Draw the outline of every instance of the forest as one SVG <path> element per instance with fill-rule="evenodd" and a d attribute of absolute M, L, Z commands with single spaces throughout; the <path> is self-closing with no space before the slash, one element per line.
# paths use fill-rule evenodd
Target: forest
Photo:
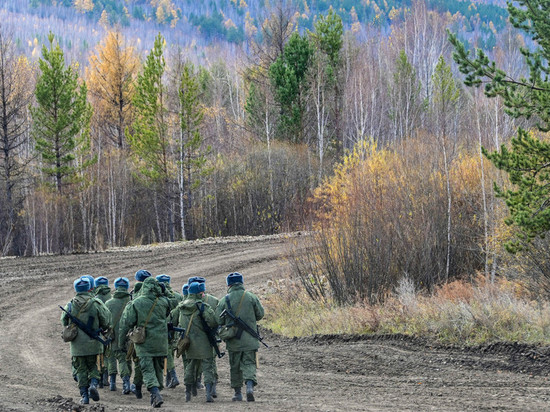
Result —
<path fill-rule="evenodd" d="M 259 235 L 309 229 L 317 233 L 315 248 L 294 263 L 310 297 L 324 298 L 329 281 L 332 296 L 340 305 L 359 300 L 379 301 L 405 274 L 419 287 L 429 289 L 446 282 L 482 273 L 490 280 L 526 265 L 545 288 L 547 242 L 532 228 L 517 237 L 507 191 L 515 182 L 496 152 L 519 132 L 545 139 L 539 113 L 517 110 L 502 87 L 473 87 L 482 83 L 452 58 L 479 47 L 484 64 L 491 59 L 501 71 L 516 80 L 528 76 L 535 60 L 524 59 L 537 41 L 498 4 L 424 1 L 401 2 L 347 1 L 278 2 L 212 1 L 209 5 L 163 0 L 121 2 L 110 0 L 3 2 L 0 18 L 0 256 L 23 256 L 88 252 L 121 246 L 180 241 L 216 236 Z"/>

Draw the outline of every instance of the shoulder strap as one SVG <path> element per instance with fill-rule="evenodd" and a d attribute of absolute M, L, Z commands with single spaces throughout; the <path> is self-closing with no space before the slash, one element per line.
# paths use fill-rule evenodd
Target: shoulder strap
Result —
<path fill-rule="evenodd" d="M 197 311 L 193 312 L 190 318 L 187 329 L 186 329 L 184 337 L 187 337 L 189 333 L 190 327 L 191 329 L 193 319 L 196 312 Z"/>
<path fill-rule="evenodd" d="M 246 293 L 246 291 L 244 291 L 239 303 L 239 305 L 237 309 L 237 312 L 234 313 L 235 316 L 238 316 L 239 313 L 241 308 L 244 297 Z M 229 294 L 228 293 L 225 297 L 226 304 L 229 311 L 229 312 L 233 312 L 230 302 L 229 298 Z"/>
<path fill-rule="evenodd" d="M 144 327 L 145 328 L 149 320 L 153 310 L 157 303 L 158 299 L 158 297 L 157 297 L 154 302 L 149 312 L 145 322 Z"/>

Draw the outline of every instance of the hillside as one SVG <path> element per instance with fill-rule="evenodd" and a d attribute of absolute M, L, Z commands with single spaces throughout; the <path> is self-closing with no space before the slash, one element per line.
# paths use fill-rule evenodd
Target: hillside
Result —
<path fill-rule="evenodd" d="M 261 25 L 269 15 L 268 10 L 276 5 L 276 1 L 262 0 L 213 0 L 206 2 L 195 2 L 187 0 L 138 0 L 130 2 L 119 0 L 4 0 L 0 6 L 0 21 L 13 31 L 20 50 L 36 59 L 49 31 L 54 32 L 61 44 L 75 60 L 81 61 L 100 40 L 108 29 L 119 26 L 126 37 L 135 39 L 139 51 L 149 49 L 156 34 L 161 32 L 169 44 L 177 44 L 183 47 L 201 48 L 219 42 L 233 52 L 239 47 L 247 48 L 247 39 L 259 37 Z M 301 1 L 287 1 L 283 7 L 293 8 L 300 30 L 312 30 L 317 15 L 326 13 L 332 6 L 342 18 L 346 29 L 366 30 L 370 27 L 386 29 L 392 24 L 400 21 L 411 7 L 411 0 L 391 0 L 377 1 L 369 0 Z M 504 27 L 507 14 L 502 1 L 489 0 L 474 2 L 455 0 L 427 0 L 428 8 L 441 13 L 449 13 L 456 17 L 456 28 L 466 36 L 471 35 L 481 39 L 481 46 L 490 48 L 494 45 L 496 32 Z"/>

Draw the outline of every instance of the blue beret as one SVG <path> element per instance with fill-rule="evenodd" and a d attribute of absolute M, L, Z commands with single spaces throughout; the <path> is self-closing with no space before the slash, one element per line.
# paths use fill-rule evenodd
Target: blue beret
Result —
<path fill-rule="evenodd" d="M 228 286 L 230 286 L 237 283 L 244 283 L 242 274 L 238 273 L 239 272 L 236 272 L 229 274 L 226 279 L 227 285 Z"/>
<path fill-rule="evenodd" d="M 74 288 L 76 292 L 85 292 L 89 291 L 92 287 L 90 281 L 87 277 L 83 276 L 83 277 L 76 279 L 73 284 Z"/>
<path fill-rule="evenodd" d="M 207 280 L 203 277 L 197 276 L 193 276 L 188 279 L 188 283 L 189 285 L 194 282 L 203 283 L 207 282 L 205 281 Z"/>
<path fill-rule="evenodd" d="M 189 284 L 184 284 L 182 288 L 182 294 L 185 296 L 187 296 L 189 292 L 188 290 L 189 288 Z"/>
<path fill-rule="evenodd" d="M 152 276 L 150 272 L 142 269 L 143 270 L 138 270 L 135 275 L 135 279 L 140 282 L 142 282 L 147 278 Z"/>
<path fill-rule="evenodd" d="M 156 276 L 157 281 L 159 282 L 170 283 L 171 277 L 165 274 L 161 274 L 161 275 Z"/>
<path fill-rule="evenodd" d="M 91 288 L 89 289 L 93 289 L 95 284 L 95 282 L 94 277 L 93 277 L 90 275 L 84 275 L 80 277 L 83 278 L 85 278 L 89 280 Z"/>
<path fill-rule="evenodd" d="M 118 277 L 114 282 L 114 287 L 117 288 L 124 288 L 128 289 L 130 285 L 129 282 L 128 278 L 124 277 Z"/>
<path fill-rule="evenodd" d="M 205 290 L 205 286 L 203 283 L 195 282 L 194 282 L 189 285 L 189 294 L 195 294 L 206 291 Z"/>
<path fill-rule="evenodd" d="M 95 279 L 95 287 L 98 287 L 100 285 L 107 285 L 109 284 L 109 280 L 105 277 L 102 276 Z"/>

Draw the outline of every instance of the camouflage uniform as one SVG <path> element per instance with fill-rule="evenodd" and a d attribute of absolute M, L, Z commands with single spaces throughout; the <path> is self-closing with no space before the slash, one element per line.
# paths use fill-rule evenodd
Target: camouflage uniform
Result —
<path fill-rule="evenodd" d="M 112 315 L 113 328 L 114 332 L 114 339 L 111 345 L 110 355 L 107 359 L 108 373 L 111 380 L 111 389 L 116 390 L 115 382 L 117 371 L 117 361 L 120 369 L 120 375 L 123 381 L 123 394 L 130 394 L 130 378 L 132 371 L 131 363 L 126 358 L 127 353 L 125 348 L 120 346 L 118 331 L 119 323 L 123 312 L 130 299 L 130 293 L 128 292 L 129 282 L 127 278 L 117 278 L 114 283 L 116 289 L 112 298 L 105 303 Z"/>
<path fill-rule="evenodd" d="M 99 299 L 104 303 L 111 298 L 111 289 L 108 285 L 108 279 L 102 276 L 95 279 L 94 284 L 94 293 L 95 297 Z M 106 359 L 108 354 L 106 352 L 107 348 L 104 346 L 104 353 L 100 355 L 101 377 L 99 384 L 99 387 L 102 388 L 107 385 L 109 385 L 108 376 L 108 372 L 107 363 Z"/>
<path fill-rule="evenodd" d="M 244 380 L 247 386 L 247 401 L 254 401 L 253 390 L 254 386 L 257 385 L 256 372 L 256 361 L 257 351 L 259 347 L 259 341 L 247 332 L 243 331 L 240 339 L 233 338 L 226 341 L 226 348 L 229 353 L 231 382 L 231 386 L 236 391 L 233 400 L 242 400 L 241 388 Z M 257 330 L 257 321 L 262 319 L 264 315 L 264 310 L 257 296 L 250 292 L 246 291 L 243 285 L 243 276 L 239 273 L 235 272 L 227 276 L 228 292 L 225 298 L 221 299 L 216 310 L 216 315 L 219 316 L 227 307 L 227 298 L 230 302 L 231 308 L 234 315 L 240 317 L 252 330 Z M 223 325 L 233 322 L 227 315 L 219 322 Z"/>
<path fill-rule="evenodd" d="M 207 401 L 212 402 L 211 390 L 214 379 L 212 361 L 212 348 L 209 342 L 200 318 L 201 315 L 210 328 L 217 328 L 217 323 L 214 311 L 208 304 L 203 302 L 204 290 L 204 285 L 194 281 L 189 287 L 189 294 L 187 299 L 179 304 L 176 309 L 172 310 L 171 316 L 175 325 L 185 329 L 188 337 L 190 338 L 190 346 L 185 353 L 188 363 L 185 370 L 184 381 L 186 388 L 186 401 L 189 401 L 193 392 L 193 388 L 196 388 L 197 376 L 201 371 L 204 375 L 204 379 L 207 390 Z"/>
<path fill-rule="evenodd" d="M 76 338 L 70 342 L 72 361 L 74 367 L 81 396 L 82 396 L 81 403 L 85 404 L 89 403 L 89 396 L 96 401 L 100 400 L 97 388 L 100 376 L 97 366 L 97 355 L 103 353 L 103 345 L 97 340 L 91 338 L 83 331 L 79 329 Z M 100 329 L 106 330 L 110 328 L 111 318 L 111 314 L 105 305 L 90 292 L 91 288 L 90 280 L 81 278 L 74 281 L 74 286 L 77 293 L 75 297 L 65 306 L 65 310 L 85 323 L 92 319 L 91 327 L 94 331 Z M 61 316 L 61 322 L 64 327 L 71 323 L 70 319 L 64 311 Z"/>
<path fill-rule="evenodd" d="M 163 370 L 164 358 L 167 354 L 168 347 L 166 337 L 168 332 L 167 319 L 169 312 L 169 302 L 163 294 L 162 288 L 156 279 L 149 277 L 143 282 L 139 297 L 133 300 L 132 304 L 127 306 L 120 322 L 119 334 L 122 345 L 127 338 L 128 331 L 135 326 L 145 326 L 146 332 L 146 340 L 140 344 L 135 344 L 135 349 L 143 376 L 143 381 L 151 394 L 151 405 L 158 408 L 163 402 L 159 392 L 163 387 Z"/>

